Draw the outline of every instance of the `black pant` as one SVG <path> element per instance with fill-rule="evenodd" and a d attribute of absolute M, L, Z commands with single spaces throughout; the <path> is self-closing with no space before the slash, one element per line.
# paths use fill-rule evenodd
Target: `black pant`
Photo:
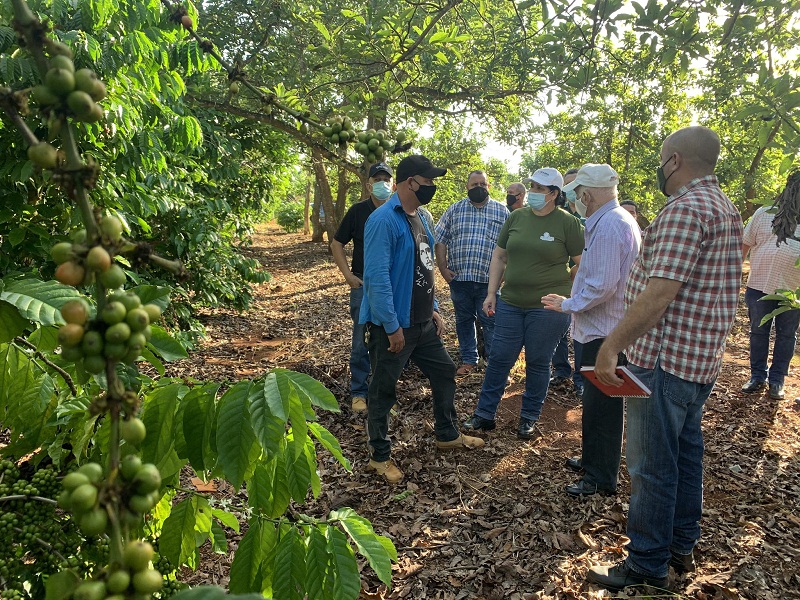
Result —
<path fill-rule="evenodd" d="M 584 392 L 582 400 L 583 409 L 582 416 L 582 465 L 585 471 L 583 479 L 586 483 L 596 485 L 599 490 L 616 491 L 620 464 L 624 422 L 624 399 L 620 397 L 610 397 L 599 390 L 588 378 L 584 378 Z M 598 351 L 605 338 L 601 338 L 582 344 L 581 366 L 594 366 Z M 617 364 L 626 364 L 625 356 L 621 354 Z"/>
<path fill-rule="evenodd" d="M 368 433 L 373 459 L 382 463 L 390 458 L 391 447 L 388 432 L 390 411 L 396 402 L 396 383 L 406 363 L 410 357 L 430 381 L 432 391 L 436 440 L 451 441 L 459 437 L 457 416 L 454 405 L 456 367 L 436 332 L 433 320 L 404 329 L 405 347 L 399 352 L 388 352 L 389 342 L 387 334 L 383 327 L 371 324 L 367 326 L 369 338 L 368 345 L 372 374 L 368 392 Z"/>

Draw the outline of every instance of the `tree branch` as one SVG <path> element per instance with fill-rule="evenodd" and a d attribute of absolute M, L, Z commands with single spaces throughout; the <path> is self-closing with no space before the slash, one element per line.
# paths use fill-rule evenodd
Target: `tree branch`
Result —
<path fill-rule="evenodd" d="M 48 359 L 38 350 L 36 346 L 24 338 L 18 336 L 14 338 L 15 342 L 28 348 L 34 351 L 35 355 L 41 359 L 46 364 L 61 375 L 71 390 L 73 396 L 77 396 L 78 392 L 73 381 L 68 373 L 60 367 Z"/>

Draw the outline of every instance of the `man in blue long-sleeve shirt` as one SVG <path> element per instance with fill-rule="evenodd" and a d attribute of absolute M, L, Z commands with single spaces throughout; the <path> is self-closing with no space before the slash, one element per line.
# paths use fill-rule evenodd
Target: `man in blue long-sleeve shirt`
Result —
<path fill-rule="evenodd" d="M 446 169 L 436 167 L 423 155 L 411 155 L 401 160 L 396 169 L 397 190 L 384 205 L 375 210 L 366 223 L 364 241 L 364 294 L 359 321 L 366 325 L 372 373 L 368 394 L 368 433 L 372 457 L 368 466 L 391 483 L 401 481 L 403 474 L 390 458 L 391 444 L 388 438 L 389 414 L 396 401 L 396 384 L 404 365 L 410 357 L 430 380 L 433 397 L 436 444 L 441 449 L 476 448 L 484 444 L 482 439 L 460 434 L 454 403 L 456 369 L 441 340 L 443 325 L 434 296 L 434 275 L 433 236 L 425 219 L 421 218 L 418 209 L 432 199 L 436 189 L 433 179 L 445 175 Z"/>

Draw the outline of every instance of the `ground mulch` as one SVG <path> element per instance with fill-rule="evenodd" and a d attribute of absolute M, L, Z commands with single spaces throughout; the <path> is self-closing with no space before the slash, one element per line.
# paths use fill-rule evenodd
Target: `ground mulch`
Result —
<path fill-rule="evenodd" d="M 301 234 L 286 234 L 270 223 L 259 229 L 246 255 L 259 259 L 274 279 L 256 288 L 254 306 L 244 314 L 223 310 L 205 311 L 201 317 L 209 336 L 191 358 L 171 366 L 169 375 L 220 380 L 258 377 L 275 366 L 302 371 L 322 381 L 341 400 L 342 414 L 320 414 L 320 421 L 337 436 L 354 469 L 350 474 L 321 451 L 319 457 L 323 491 L 301 512 L 323 517 L 330 510 L 348 505 L 373 522 L 376 531 L 391 538 L 399 551 L 391 590 L 384 588 L 367 566 L 362 565 L 362 598 L 498 599 L 599 598 L 616 596 L 583 582 L 589 564 L 616 561 L 623 557 L 630 482 L 623 463 L 619 493 L 614 497 L 570 498 L 563 488 L 577 476 L 563 467 L 564 458 L 580 453 L 581 406 L 569 389 L 550 391 L 540 423 L 544 435 L 527 443 L 515 437 L 525 366 L 518 362 L 498 414 L 498 429 L 488 435 L 484 450 L 444 454 L 435 450 L 432 428 L 431 396 L 427 381 L 413 365 L 403 374 L 398 387 L 399 402 L 391 427 L 394 459 L 407 476 L 400 485 L 391 486 L 364 471 L 368 460 L 363 417 L 350 412 L 347 368 L 350 339 L 347 289 L 324 244 L 314 244 Z M 696 551 L 698 571 L 673 581 L 675 597 L 706 599 L 800 599 L 800 408 L 797 366 L 787 381 L 785 401 L 738 392 L 749 375 L 746 313 L 742 305 L 729 341 L 722 373 L 707 404 L 704 425 L 706 445 L 703 534 Z M 183 579 L 190 583 L 225 583 L 231 555 L 215 555 L 205 548 L 198 572 L 183 571 Z M 480 369 L 458 380 L 457 407 L 465 419 L 476 405 L 483 373 Z M 455 361 L 459 361 L 451 306 L 438 279 L 438 294 L 449 330 L 444 340 Z M 665 597 L 665 591 L 639 591 L 617 597 Z M 234 495 L 223 483 L 216 493 Z"/>

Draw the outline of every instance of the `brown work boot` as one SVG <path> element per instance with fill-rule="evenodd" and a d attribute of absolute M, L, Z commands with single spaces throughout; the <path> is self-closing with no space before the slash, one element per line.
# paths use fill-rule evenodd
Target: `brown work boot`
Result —
<path fill-rule="evenodd" d="M 394 484 L 402 480 L 404 476 L 403 472 L 397 467 L 391 459 L 382 462 L 378 462 L 371 459 L 368 465 L 368 469 L 376 471 L 379 475 L 383 475 L 387 482 Z"/>
<path fill-rule="evenodd" d="M 367 411 L 367 403 L 365 397 L 352 397 L 351 406 L 353 412 L 358 413 Z"/>
<path fill-rule="evenodd" d="M 441 450 L 475 449 L 485 446 L 485 441 L 481 438 L 462 434 L 457 438 L 450 441 L 436 441 L 436 446 Z"/>

